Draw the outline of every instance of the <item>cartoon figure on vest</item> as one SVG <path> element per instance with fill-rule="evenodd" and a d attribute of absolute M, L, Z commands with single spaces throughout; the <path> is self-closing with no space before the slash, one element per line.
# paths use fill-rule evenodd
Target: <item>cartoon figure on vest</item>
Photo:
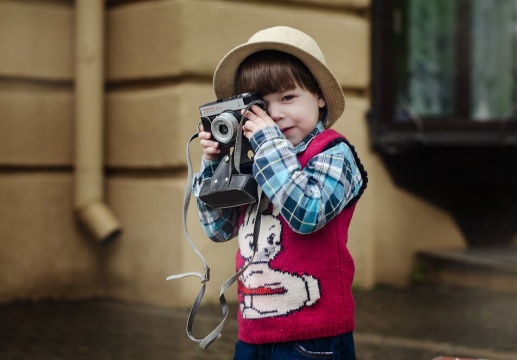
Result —
<path fill-rule="evenodd" d="M 218 242 L 227 241 L 238 236 L 239 248 L 236 258 L 236 271 L 245 268 L 238 281 L 239 320 L 239 338 L 236 344 L 234 359 L 262 359 L 265 352 L 269 359 L 307 359 L 318 357 L 337 359 L 356 359 L 353 338 L 355 324 L 352 285 L 354 270 L 353 260 L 347 248 L 348 230 L 356 205 L 367 185 L 367 175 L 354 148 L 344 136 L 330 128 L 344 114 L 345 98 L 341 85 L 328 67 L 318 44 L 307 34 L 291 27 L 277 26 L 257 32 L 245 43 L 231 50 L 220 62 L 215 70 L 213 82 L 216 99 L 226 99 L 245 93 L 258 93 L 265 104 L 265 108 L 255 105 L 241 111 L 246 120 L 242 126 L 243 136 L 250 141 L 254 154 L 251 172 L 263 194 L 260 204 L 213 209 L 198 198 L 199 217 L 209 239 Z M 210 133 L 201 127 L 199 134 L 203 155 L 201 168 L 194 178 L 193 193 L 198 197 L 202 184 L 211 179 L 224 154 L 221 144 Z M 254 240 L 257 206 L 259 206 L 260 230 Z M 252 260 L 253 245 L 256 241 L 256 252 Z"/>
<path fill-rule="evenodd" d="M 239 231 L 239 244 L 240 254 L 246 263 L 251 262 L 239 279 L 238 286 L 242 299 L 240 303 L 240 308 L 242 316 L 247 319 L 283 316 L 295 311 L 300 310 L 305 306 L 311 306 L 320 298 L 318 281 L 309 275 L 299 275 L 295 273 L 288 273 L 276 269 L 270 264 L 281 251 L 282 229 L 278 210 L 270 205 L 268 210 L 261 212 L 261 225 L 260 232 L 264 234 L 258 238 L 257 251 L 253 260 L 253 244 L 254 216 L 256 212 L 256 206 L 250 206 L 246 212 L 243 222 Z"/>

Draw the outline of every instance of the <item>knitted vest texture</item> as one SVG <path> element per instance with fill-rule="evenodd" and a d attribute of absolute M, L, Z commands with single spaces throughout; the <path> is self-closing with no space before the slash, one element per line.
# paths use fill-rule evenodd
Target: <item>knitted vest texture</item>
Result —
<path fill-rule="evenodd" d="M 355 206 L 355 202 L 347 207 L 337 216 L 316 232 L 305 235 L 296 233 L 290 229 L 287 223 L 269 201 L 264 202 L 261 212 L 261 225 L 256 256 L 238 282 L 239 320 L 239 339 L 248 343 L 259 344 L 309 339 L 333 336 L 353 331 L 355 326 L 354 303 L 351 287 L 354 274 L 354 263 L 347 248 L 348 230 Z M 236 266 L 239 270 L 244 264 L 250 261 L 253 251 L 251 247 L 255 210 L 255 206 L 249 206 L 241 217 L 241 226 L 239 232 L 239 250 L 236 257 Z M 331 143 L 344 137 L 333 130 L 328 129 L 316 136 L 298 157 L 303 169 L 311 158 L 324 151 Z"/>

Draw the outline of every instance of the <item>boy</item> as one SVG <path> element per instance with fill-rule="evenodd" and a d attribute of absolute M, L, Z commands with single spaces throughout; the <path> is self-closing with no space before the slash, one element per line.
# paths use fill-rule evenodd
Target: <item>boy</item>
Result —
<path fill-rule="evenodd" d="M 263 193 L 263 200 L 258 204 L 235 208 L 213 209 L 198 199 L 200 218 L 206 233 L 213 241 L 226 241 L 238 235 L 239 249 L 236 258 L 236 269 L 248 266 L 238 280 L 239 318 L 239 340 L 236 345 L 235 359 L 307 359 L 317 357 L 333 359 L 356 359 L 352 333 L 355 327 L 353 298 L 351 288 L 354 271 L 353 261 L 346 247 L 348 229 L 356 203 L 366 187 L 367 176 L 353 148 L 343 136 L 329 128 L 344 112 L 345 97 L 339 83 L 326 65 L 322 53 L 315 41 L 303 32 L 287 27 L 274 27 L 257 32 L 248 41 L 229 52 L 218 65 L 214 75 L 214 88 L 217 98 L 226 98 L 246 92 L 258 92 L 266 105 L 266 112 L 256 105 L 243 114 L 247 120 L 243 126 L 243 135 L 249 139 L 254 151 L 253 174 Z M 221 150 L 218 143 L 211 138 L 211 134 L 200 129 L 199 137 L 203 152 L 203 167 L 194 180 L 194 193 L 198 193 L 203 181 L 210 179 L 220 160 Z M 253 233 L 257 206 L 260 206 L 261 224 L 254 258 Z"/>

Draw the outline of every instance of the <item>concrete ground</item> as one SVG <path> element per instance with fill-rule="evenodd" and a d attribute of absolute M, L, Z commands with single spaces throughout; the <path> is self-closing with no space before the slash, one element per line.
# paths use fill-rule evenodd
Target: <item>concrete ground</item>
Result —
<path fill-rule="evenodd" d="M 71 360 L 76 359 L 115 360 L 231 359 L 237 330 L 235 317 L 230 318 L 225 325 L 222 338 L 206 350 L 202 350 L 189 340 L 185 333 L 185 326 L 188 310 L 172 310 L 105 300 L 87 300 L 89 301 L 21 303 L 0 306 L 0 359 L 5 360 Z M 382 359 L 405 360 L 431 360 L 439 356 L 467 357 L 497 360 L 517 359 L 517 295 L 509 293 L 480 291 L 427 286 L 404 289 L 387 288 L 368 291 L 356 291 L 357 317 L 357 328 L 355 334 L 357 356 L 359 360 Z M 199 336 L 211 330 L 219 321 L 220 311 L 215 308 L 206 308 L 196 321 L 195 329 Z M 233 305 L 230 309 L 233 315 L 237 308 Z"/>

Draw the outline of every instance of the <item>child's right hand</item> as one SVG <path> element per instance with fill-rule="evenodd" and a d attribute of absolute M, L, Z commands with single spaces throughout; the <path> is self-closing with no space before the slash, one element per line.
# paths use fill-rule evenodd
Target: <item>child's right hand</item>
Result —
<path fill-rule="evenodd" d="M 215 160 L 219 158 L 221 151 L 219 147 L 219 143 L 215 141 L 211 140 L 211 132 L 205 132 L 202 125 L 200 125 L 199 134 L 198 134 L 203 151 L 203 158 L 206 160 Z"/>

